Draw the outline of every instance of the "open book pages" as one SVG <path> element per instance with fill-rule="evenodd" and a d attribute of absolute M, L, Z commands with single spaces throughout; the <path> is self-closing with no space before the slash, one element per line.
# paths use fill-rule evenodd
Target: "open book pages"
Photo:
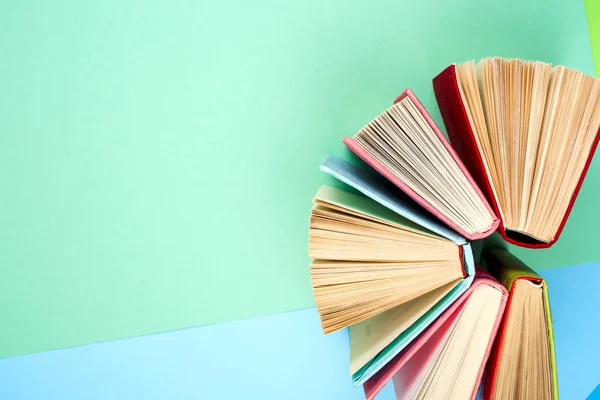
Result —
<path fill-rule="evenodd" d="M 449 319 L 423 347 L 395 374 L 393 379 L 397 399 L 471 399 L 479 384 L 480 372 L 485 362 L 490 342 L 493 338 L 504 294 L 496 287 L 486 284 L 481 284 L 475 288 L 462 309 L 457 310 L 458 316 Z"/>
<path fill-rule="evenodd" d="M 354 375 L 377 356 L 381 352 L 453 289 L 459 283 L 460 278 L 414 299 L 353 325 L 349 327 L 350 343 L 350 374 Z"/>
<path fill-rule="evenodd" d="M 474 234 L 488 232 L 496 221 L 484 199 L 470 178 L 466 176 L 455 157 L 444 144 L 445 139 L 438 130 L 412 94 L 406 96 L 363 127 L 352 139 L 359 147 L 375 160 L 374 162 L 415 193 L 417 197 L 425 201 L 428 209 L 434 213 L 438 213 L 445 218 L 450 226 L 454 225 L 459 233 Z"/>
<path fill-rule="evenodd" d="M 314 297 L 325 334 L 335 331 L 369 318 L 399 305 L 410 301 L 465 277 L 462 255 L 462 247 L 413 223 L 367 197 L 323 185 L 316 194 L 310 220 L 309 241 L 309 257 L 313 259 L 310 269 Z"/>
<path fill-rule="evenodd" d="M 543 284 L 520 278 L 514 285 L 511 292 L 511 305 L 508 312 L 504 335 L 504 340 L 500 351 L 493 391 L 493 399 L 507 400 L 514 399 L 552 399 L 551 359 L 549 345 L 549 337 L 544 298 Z"/>
<path fill-rule="evenodd" d="M 460 92 L 482 161 L 506 230 L 513 235 L 524 235 L 538 242 L 549 243 L 555 238 L 567 210 L 593 147 L 600 124 L 600 80 L 564 66 L 554 66 L 544 62 L 493 57 L 483 59 L 477 64 L 471 61 L 457 65 L 456 69 Z"/>

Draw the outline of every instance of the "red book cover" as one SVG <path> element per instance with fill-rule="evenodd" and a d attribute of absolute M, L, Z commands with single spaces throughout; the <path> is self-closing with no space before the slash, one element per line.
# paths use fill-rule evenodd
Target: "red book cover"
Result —
<path fill-rule="evenodd" d="M 501 216 L 491 185 L 488 179 L 475 137 L 470 124 L 460 91 L 456 70 L 456 65 L 452 64 L 433 79 L 433 86 L 435 94 L 450 142 L 477 183 L 493 208 L 496 215 Z M 508 234 L 501 218 L 498 230 L 501 236 L 508 242 L 522 247 L 533 248 L 547 248 L 557 241 L 562 231 L 570 213 L 591 162 L 600 138 L 600 129 L 594 142 L 578 183 L 571 198 L 566 212 L 552 241 L 545 243 L 529 239 L 524 235 Z"/>
<path fill-rule="evenodd" d="M 487 272 L 478 267 L 475 280 L 468 290 L 464 293 L 425 331 L 412 343 L 364 384 L 364 389 L 367 400 L 373 400 L 376 396 L 391 379 L 400 379 L 407 380 L 416 379 L 425 362 L 446 339 L 454 324 L 457 320 L 470 296 L 478 286 L 485 284 L 495 287 L 503 293 L 503 299 L 500 305 L 493 330 L 486 349 L 484 359 L 479 369 L 476 384 L 473 389 L 472 398 L 476 396 L 485 367 L 487 359 L 491 351 L 493 342 L 501 322 L 508 295 L 507 290 Z"/>
<path fill-rule="evenodd" d="M 456 223 L 443 214 L 423 198 L 417 194 L 414 190 L 400 179 L 364 149 L 352 138 L 347 137 L 343 139 L 344 144 L 359 157 L 408 195 L 420 205 L 451 228 L 469 240 L 483 239 L 495 231 L 499 223 L 499 219 L 494 211 L 490 206 L 486 198 L 473 179 L 457 153 L 450 144 L 430 116 L 424 107 L 409 88 L 407 89 L 393 102 L 396 103 L 408 96 L 412 101 L 436 134 L 449 153 L 455 160 L 458 166 L 470 183 L 472 184 L 475 191 L 482 200 L 494 221 L 492 225 L 486 232 L 474 233 L 465 232 L 465 230 L 460 228 Z"/>
<path fill-rule="evenodd" d="M 543 284 L 545 314 L 548 330 L 550 360 L 552 371 L 552 383 L 553 399 L 558 399 L 558 379 L 555 354 L 553 328 L 550 304 L 548 290 L 548 286 L 544 279 L 528 267 L 513 255 L 504 249 L 488 249 L 484 251 L 483 256 L 492 275 L 499 280 L 504 287 L 508 290 L 508 298 L 499 328 L 489 358 L 486 369 L 486 377 L 484 385 L 484 399 L 491 399 L 493 395 L 495 382 L 499 365 L 499 359 L 501 351 L 505 343 L 505 336 L 508 318 L 514 310 L 513 306 L 514 293 L 514 289 L 517 282 L 521 280 L 526 280 L 537 283 Z"/>

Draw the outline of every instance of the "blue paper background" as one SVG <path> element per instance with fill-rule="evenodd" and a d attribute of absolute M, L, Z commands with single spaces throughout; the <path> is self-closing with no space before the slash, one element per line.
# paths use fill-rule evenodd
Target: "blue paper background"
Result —
<path fill-rule="evenodd" d="M 85 400 L 126 399 L 201 399 L 205 400 L 230 399 L 313 399 L 364 399 L 363 390 L 352 387 L 348 365 L 349 353 L 347 330 L 327 336 L 322 335 L 318 315 L 314 308 L 299 311 L 158 334 L 0 360 L 0 399 L 22 400 L 36 399 Z M 394 398 L 391 384 L 380 397 L 385 400 Z"/>
<path fill-rule="evenodd" d="M 599 400 L 600 398 L 600 384 L 599 384 L 590 395 L 587 399 L 590 400 Z"/>
<path fill-rule="evenodd" d="M 362 390 L 353 388 L 348 373 L 348 338 L 346 330 L 325 337 L 321 332 L 317 312 L 313 309 L 299 311 L 79 347 L 10 358 L 0 360 L 0 399 L 20 400 L 41 399 L 63 400 L 128 399 L 307 399 L 316 400 L 349 399 L 364 399 Z M 589 395 L 600 381 L 600 342 L 596 339 L 600 328 L 600 294 L 596 285 L 600 278 L 600 262 L 541 271 L 549 285 L 553 313 L 561 399 L 582 399 Z M 384 400 L 393 399 L 393 388 L 389 384 L 378 399 Z"/>

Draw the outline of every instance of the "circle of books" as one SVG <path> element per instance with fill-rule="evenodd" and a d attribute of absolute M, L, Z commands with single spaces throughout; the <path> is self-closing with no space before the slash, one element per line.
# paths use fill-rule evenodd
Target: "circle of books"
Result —
<path fill-rule="evenodd" d="M 310 221 L 309 244 L 310 269 L 314 298 L 325 334 L 349 327 L 350 343 L 350 371 L 354 385 L 363 385 L 367 399 L 373 399 L 389 380 L 393 380 L 397 398 L 438 399 L 556 399 L 558 395 L 551 314 L 547 283 L 506 249 L 492 246 L 483 250 L 482 260 L 486 270 L 475 263 L 469 241 L 486 238 L 496 231 L 509 243 L 534 249 L 551 247 L 561 234 L 598 143 L 600 120 L 600 80 L 571 69 L 546 63 L 493 57 L 450 66 L 433 79 L 433 88 L 448 135 L 449 142 L 411 90 L 404 91 L 390 107 L 349 138 L 343 138 L 348 148 L 362 160 L 352 163 L 330 156 L 322 163 L 321 169 L 341 182 L 339 187 L 322 186 L 315 195 Z"/>

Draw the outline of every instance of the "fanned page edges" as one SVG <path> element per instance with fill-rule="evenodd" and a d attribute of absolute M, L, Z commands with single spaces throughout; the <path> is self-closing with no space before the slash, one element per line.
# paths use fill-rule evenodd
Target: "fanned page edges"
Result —
<path fill-rule="evenodd" d="M 461 98 L 454 63 L 443 71 L 433 79 L 433 85 L 436 98 L 446 129 L 450 143 L 464 164 L 471 174 L 478 186 L 483 192 L 493 208 L 495 215 L 500 215 L 497 203 L 483 166 L 483 162 L 473 135 L 466 111 Z M 499 219 L 499 227 L 502 235 L 504 232 L 503 219 Z"/>
<path fill-rule="evenodd" d="M 489 274 L 477 266 L 476 275 L 472 285 L 448 308 L 414 341 L 397 355 L 379 371 L 375 375 L 365 382 L 363 386 L 367 400 L 373 400 L 383 388 L 393 377 L 435 334 L 455 313 L 460 311 L 465 305 L 474 289 L 480 285 L 485 284 L 492 286 L 502 292 L 503 297 L 502 301 L 496 322 L 493 328 L 493 332 L 486 349 L 484 360 L 480 366 L 476 384 L 473 390 L 471 398 L 475 399 L 480 386 L 487 360 L 492 350 L 492 345 L 501 323 L 501 317 L 506 306 L 508 294 L 507 289 Z"/>
<path fill-rule="evenodd" d="M 498 204 L 485 170 L 484 163 L 475 138 L 460 91 L 456 68 L 456 64 L 451 64 L 433 79 L 433 88 L 450 142 L 485 195 L 496 215 L 501 216 Z M 600 128 L 591 147 L 590 152 L 560 225 L 553 239 L 547 243 L 536 240 L 526 235 L 513 231 L 507 230 L 501 217 L 498 228 L 499 233 L 508 243 L 527 248 L 549 248 L 557 241 L 563 230 L 584 180 L 600 140 Z"/>
<path fill-rule="evenodd" d="M 502 285 L 508 290 L 508 298 L 502 320 L 497 333 L 497 337 L 493 344 L 487 365 L 486 372 L 486 378 L 484 384 L 484 399 L 492 399 L 493 393 L 498 367 L 500 352 L 504 343 L 506 326 L 511 309 L 513 297 L 511 294 L 514 290 L 516 283 L 524 280 L 543 285 L 546 311 L 546 317 L 548 326 L 549 348 L 551 360 L 552 372 L 553 399 L 558 399 L 558 379 L 553 338 L 554 338 L 547 284 L 543 278 L 519 259 L 505 249 L 486 249 L 482 255 L 492 276 L 499 280 Z"/>
<path fill-rule="evenodd" d="M 402 333 L 369 363 L 368 367 L 366 366 L 360 371 L 352 375 L 353 383 L 356 386 L 362 385 L 373 376 L 409 345 L 418 339 L 423 332 L 440 317 L 444 311 L 454 303 L 465 292 L 466 292 L 473 282 L 476 274 L 480 275 L 483 270 L 476 268 L 470 244 L 462 244 L 467 277 L 457 285 L 407 329 Z"/>
<path fill-rule="evenodd" d="M 410 89 L 406 89 L 395 101 L 394 104 L 400 101 L 406 97 L 410 98 L 433 131 L 440 140 L 444 147 L 455 161 L 458 167 L 470 184 L 488 212 L 492 220 L 490 227 L 484 231 L 472 233 L 466 231 L 422 197 L 418 194 L 408 185 L 380 162 L 359 144 L 354 138 L 346 137 L 343 140 L 344 144 L 353 152 L 362 159 L 380 174 L 399 188 L 422 207 L 459 234 L 470 240 L 475 240 L 482 239 L 488 236 L 496 230 L 499 224 L 499 220 L 494 211 L 457 154 L 431 118 L 428 113 Z"/>
<path fill-rule="evenodd" d="M 405 193 L 386 179 L 376 172 L 370 173 L 362 168 L 334 156 L 328 156 L 323 162 L 320 167 L 321 171 L 325 172 L 369 197 L 389 209 L 435 233 L 447 238 L 457 244 L 461 245 L 466 243 L 466 239 L 442 223 L 428 211 L 423 208 Z"/>
<path fill-rule="evenodd" d="M 430 232 L 407 218 L 403 217 L 368 197 L 323 185 L 316 194 L 311 212 L 309 235 L 309 257 L 313 259 L 310 269 L 313 294 L 324 332 L 329 333 L 352 325 L 453 283 L 457 285 L 460 281 L 464 281 L 470 271 L 469 260 L 463 259 L 465 254 L 470 255 L 469 249 L 462 250 L 463 245 L 458 245 L 449 239 Z M 458 254 L 455 246 L 459 247 Z"/>
<path fill-rule="evenodd" d="M 472 175 L 479 186 L 484 192 L 496 215 L 501 215 L 483 164 L 482 158 L 475 139 L 460 92 L 456 72 L 456 65 L 452 64 L 444 70 L 433 79 L 433 86 L 435 95 L 450 142 Z M 550 247 L 552 243 L 531 242 L 518 240 L 508 236 L 501 217 L 499 221 L 498 232 L 508 242 L 520 246 L 530 248 L 545 248 Z"/>
<path fill-rule="evenodd" d="M 540 284 L 544 284 L 543 278 L 531 276 L 521 276 L 513 279 L 508 291 L 509 293 L 508 299 L 499 329 L 497 333 L 497 337 L 494 342 L 488 362 L 488 368 L 484 388 L 484 399 L 492 399 L 493 395 L 493 390 L 495 383 L 499 360 L 500 352 L 504 343 L 505 335 L 505 330 L 511 308 L 512 301 L 513 297 L 509 295 L 514 289 L 516 283 L 520 280 L 526 280 Z"/>
<path fill-rule="evenodd" d="M 468 277 L 465 258 L 467 257 L 463 245 L 467 244 L 465 239 L 443 225 L 435 222 L 431 216 L 427 215 L 428 211 L 422 208 L 404 193 L 384 180 L 370 175 L 361 168 L 336 157 L 328 156 L 320 166 L 321 171 L 325 172 L 362 193 L 364 195 L 392 211 L 425 228 L 452 241 L 458 245 L 460 260 L 464 278 Z M 469 256 L 472 260 L 472 255 L 469 251 Z"/>
<path fill-rule="evenodd" d="M 411 89 L 407 89 L 394 100 L 394 104 L 400 102 L 403 98 L 408 97 L 411 99 L 441 142 L 452 157 L 456 162 L 459 168 L 463 173 L 477 194 L 492 217 L 494 222 L 489 231 L 481 233 L 478 237 L 474 237 L 470 240 L 475 240 L 485 238 L 495 231 L 499 224 L 499 219 L 496 213 L 491 207 L 483 193 L 457 153 L 448 141 L 437 125 L 435 123 L 426 109 L 418 99 Z"/>

